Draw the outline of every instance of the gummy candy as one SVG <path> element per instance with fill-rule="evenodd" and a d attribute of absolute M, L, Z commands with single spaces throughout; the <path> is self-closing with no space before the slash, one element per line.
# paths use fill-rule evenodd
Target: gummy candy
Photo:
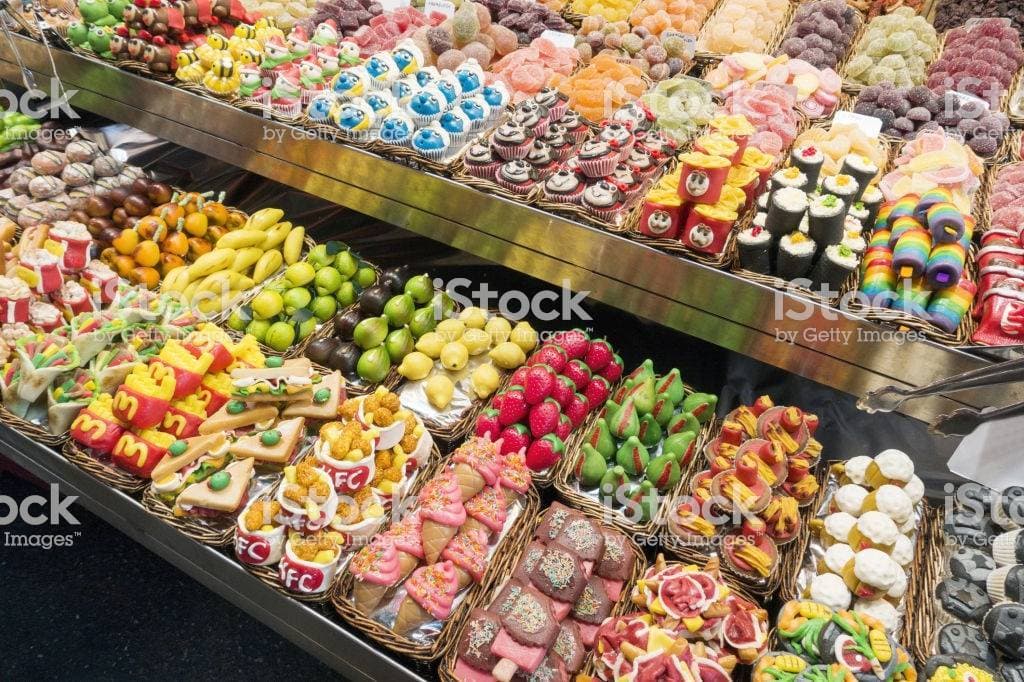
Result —
<path fill-rule="evenodd" d="M 862 37 L 855 46 L 843 74 L 844 78 L 855 84 L 868 85 L 888 83 L 909 86 L 924 84 L 927 80 L 924 68 L 927 62 L 935 58 L 935 47 L 939 41 L 935 29 L 922 17 L 918 16 L 908 7 L 902 7 L 891 14 L 878 16 L 869 22 Z"/>
<path fill-rule="evenodd" d="M 760 81 L 777 86 L 795 86 L 795 105 L 809 117 L 816 118 L 829 115 L 837 108 L 842 85 L 841 78 L 830 68 L 820 70 L 802 59 L 791 59 L 784 55 L 777 57 L 761 54 L 742 52 L 725 57 L 720 64 L 706 74 L 705 78 L 717 92 L 726 96 Z"/>
<path fill-rule="evenodd" d="M 724 0 L 714 15 L 708 20 L 698 41 L 698 50 L 726 54 L 746 51 L 763 52 L 764 48 L 786 13 L 788 6 L 787 0 Z"/>

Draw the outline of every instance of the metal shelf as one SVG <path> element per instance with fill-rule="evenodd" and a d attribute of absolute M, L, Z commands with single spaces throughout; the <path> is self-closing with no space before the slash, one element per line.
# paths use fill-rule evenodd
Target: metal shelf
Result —
<path fill-rule="evenodd" d="M 259 174 L 556 285 L 566 282 L 572 289 L 664 325 L 854 395 L 883 385 L 920 386 L 949 375 L 983 366 L 988 361 L 926 341 L 867 341 L 884 328 L 856 317 L 648 247 L 642 244 L 464 186 L 458 181 L 415 170 L 352 147 L 310 137 L 309 133 L 167 85 L 132 74 L 97 60 L 54 49 L 52 56 L 57 75 L 74 94 L 71 104 L 133 126 Z M 978 391 L 911 403 L 906 413 L 926 420 L 956 407 L 998 405 L 1024 399 L 1024 388 Z M 25 66 L 43 80 L 55 73 L 44 45 L 16 35 L 0 45 L 0 78 L 19 83 L 22 75 L 12 48 L 16 48 Z M 779 342 L 789 334 L 794 343 Z"/>
<path fill-rule="evenodd" d="M 375 647 L 358 634 L 345 628 L 337 619 L 268 588 L 226 553 L 200 544 L 145 511 L 140 502 L 94 478 L 69 462 L 53 449 L 38 443 L 5 425 L 0 425 L 0 451 L 18 465 L 45 481 L 58 484 L 64 495 L 78 495 L 80 504 L 131 538 L 260 621 L 346 677 L 353 680 L 386 680 L 424 682 L 434 676 L 425 670 L 422 676 L 411 668 L 412 663 L 392 656 Z"/>

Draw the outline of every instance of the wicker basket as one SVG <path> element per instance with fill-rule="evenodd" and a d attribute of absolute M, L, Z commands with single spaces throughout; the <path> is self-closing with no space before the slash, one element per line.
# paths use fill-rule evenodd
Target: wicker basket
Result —
<path fill-rule="evenodd" d="M 173 512 L 171 507 L 157 496 L 150 485 L 145 488 L 142 498 L 143 507 L 151 514 L 177 529 L 185 535 L 205 545 L 213 547 L 227 547 L 233 542 L 236 519 L 234 514 L 201 521 L 194 517 L 186 516 L 176 516 Z"/>
<path fill-rule="evenodd" d="M 151 481 L 137 477 L 116 467 L 108 460 L 101 460 L 89 454 L 75 440 L 69 440 L 64 444 L 63 453 L 66 459 L 90 475 L 127 494 L 133 496 L 143 492 L 150 485 Z"/>
<path fill-rule="evenodd" d="M 623 615 L 631 605 L 630 597 L 633 587 L 643 574 L 646 567 L 646 558 L 641 548 L 632 540 L 628 544 L 634 559 L 633 568 L 630 576 L 623 585 L 619 600 L 613 607 L 608 617 Z M 538 513 L 538 518 L 532 522 L 525 524 L 529 530 L 525 534 L 523 545 L 509 552 L 512 561 L 507 562 L 502 574 L 492 581 L 490 589 L 479 600 L 479 605 L 489 604 L 497 595 L 519 561 L 542 517 Z M 455 676 L 455 670 L 458 659 L 457 644 L 462 635 L 462 627 L 452 636 L 452 643 L 438 668 L 438 674 L 441 682 L 463 682 Z M 593 674 L 593 658 L 591 650 L 586 657 L 580 671 L 580 675 Z M 582 512 L 599 521 L 603 520 L 603 516 L 593 516 L 587 509 Z"/>
<path fill-rule="evenodd" d="M 0 421 L 15 430 L 32 440 L 54 448 L 59 448 L 68 439 L 68 431 L 56 435 L 45 428 L 11 412 L 4 406 L 0 404 Z"/>
<path fill-rule="evenodd" d="M 368 637 L 390 650 L 420 661 L 432 661 L 443 655 L 457 640 L 461 624 L 483 596 L 511 572 L 514 549 L 525 545 L 529 537 L 530 523 L 511 523 L 498 541 L 494 554 L 481 583 L 470 587 L 445 621 L 440 634 L 429 644 L 419 643 L 394 633 L 391 629 L 356 610 L 348 597 L 354 586 L 354 575 L 346 570 L 332 591 L 331 602 L 340 617 Z M 520 519 L 532 519 L 538 515 L 540 501 L 532 487 L 521 499 L 522 509 Z"/>
<path fill-rule="evenodd" d="M 698 36 L 695 59 L 699 62 L 716 62 L 729 55 L 702 49 L 701 46 L 709 34 L 709 28 L 713 23 L 724 7 L 728 5 L 729 0 L 722 0 L 715 10 L 706 20 Z M 765 54 L 774 54 L 781 43 L 790 25 L 797 6 L 795 2 L 790 2 L 783 13 L 767 41 L 765 50 Z"/>

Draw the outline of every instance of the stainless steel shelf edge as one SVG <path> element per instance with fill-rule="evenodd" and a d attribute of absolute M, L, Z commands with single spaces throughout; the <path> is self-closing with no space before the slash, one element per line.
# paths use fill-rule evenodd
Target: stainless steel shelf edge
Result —
<path fill-rule="evenodd" d="M 64 494 L 78 495 L 80 504 L 128 536 L 294 643 L 349 679 L 373 681 L 377 680 L 427 682 L 425 678 L 408 668 L 406 664 L 375 648 L 368 642 L 322 613 L 268 588 L 226 554 L 200 544 L 146 512 L 139 502 L 93 478 L 70 463 L 54 450 L 35 442 L 5 425 L 0 425 L 0 451 L 17 464 L 47 482 L 57 483 Z"/>
<path fill-rule="evenodd" d="M 67 87 L 77 89 L 72 104 L 129 124 L 281 182 L 557 285 L 565 281 L 575 290 L 683 332 L 855 395 L 886 384 L 919 386 L 952 374 L 985 365 L 985 360 L 926 341 L 861 342 L 882 330 L 878 325 L 649 248 L 638 243 L 469 188 L 453 180 L 414 170 L 351 147 L 313 138 L 304 132 L 72 53 L 54 51 L 54 65 Z M 924 420 L 961 405 L 980 406 L 1024 399 L 1024 387 L 1015 391 L 975 392 L 908 405 L 907 412 Z M 12 39 L 27 67 L 46 78 L 53 73 L 43 45 L 18 35 Z M 0 76 L 18 83 L 21 75 L 7 41 L 0 44 Z"/>

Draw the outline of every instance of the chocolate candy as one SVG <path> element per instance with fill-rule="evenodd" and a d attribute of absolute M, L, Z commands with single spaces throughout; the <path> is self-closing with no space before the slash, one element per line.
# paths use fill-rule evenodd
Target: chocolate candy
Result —
<path fill-rule="evenodd" d="M 944 610 L 951 615 L 966 621 L 980 622 L 982 618 L 989 609 L 990 604 L 986 593 L 978 586 L 959 578 L 948 578 L 941 582 L 937 589 L 937 595 Z"/>
<path fill-rule="evenodd" d="M 992 608 L 984 618 L 983 628 L 991 644 L 1002 654 L 1012 660 L 1019 660 L 1024 659 L 1024 605 L 1016 603 L 1002 603 Z"/>
<path fill-rule="evenodd" d="M 992 557 L 979 550 L 966 547 L 959 547 L 949 560 L 950 573 L 955 577 L 972 583 L 980 587 L 984 587 L 987 577 L 995 567 L 995 563 Z"/>
<path fill-rule="evenodd" d="M 937 647 L 940 654 L 952 655 L 963 654 L 985 662 L 990 666 L 996 666 L 996 656 L 982 630 L 976 626 L 960 623 L 951 623 L 942 627 L 937 636 Z"/>

